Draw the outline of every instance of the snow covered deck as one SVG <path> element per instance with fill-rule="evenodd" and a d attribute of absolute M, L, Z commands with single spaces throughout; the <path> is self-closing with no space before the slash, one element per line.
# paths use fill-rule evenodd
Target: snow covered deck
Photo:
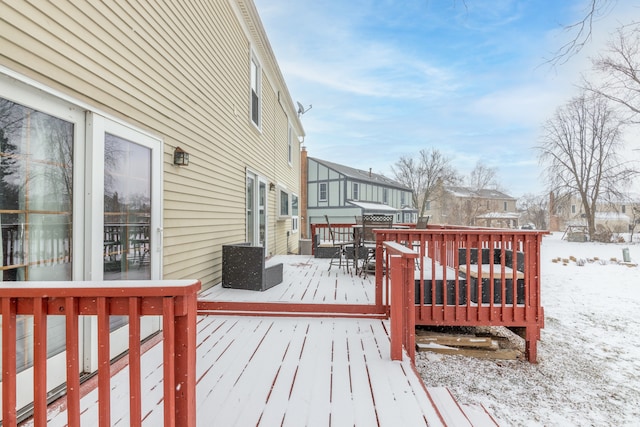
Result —
<path fill-rule="evenodd" d="M 224 316 L 199 316 L 198 321 L 196 408 L 197 425 L 246 426 L 382 426 L 497 425 L 482 407 L 460 406 L 445 388 L 424 388 L 410 361 L 392 362 L 389 358 L 388 322 L 382 320 L 364 319 L 315 319 Z M 144 353 L 142 358 L 143 426 L 163 426 L 162 378 L 162 342 Z M 112 377 L 111 425 L 129 425 L 128 402 L 128 371 L 126 367 Z M 98 390 L 92 390 L 81 399 L 81 425 L 97 425 Z M 47 419 L 47 426 L 67 426 L 67 416 L 63 406 L 57 405 Z"/>
<path fill-rule="evenodd" d="M 242 313 L 234 311 L 224 314 L 197 316 L 196 380 L 196 425 L 253 426 L 380 426 L 497 425 L 483 407 L 459 405 L 446 388 L 426 388 L 406 354 L 401 361 L 392 361 L 390 353 L 390 322 L 383 316 L 337 312 L 353 303 L 357 306 L 375 306 L 375 280 L 370 276 L 364 279 L 334 268 L 328 273 L 328 260 L 297 256 L 282 256 L 278 261 L 284 263 L 284 282 L 264 292 L 225 289 L 218 285 L 201 293 L 198 302 L 237 303 L 262 307 L 264 313 Z M 163 342 L 160 338 L 141 358 L 142 395 L 142 426 L 163 425 Z M 111 425 L 129 425 L 129 370 L 126 362 L 120 370 L 112 368 L 111 395 Z M 84 384 L 85 394 L 80 401 L 81 425 L 98 425 L 98 391 Z M 50 408 L 47 423 L 50 427 L 68 425 L 64 401 Z M 292 317 L 278 309 L 290 307 L 287 302 L 318 307 L 318 313 L 295 313 Z"/>

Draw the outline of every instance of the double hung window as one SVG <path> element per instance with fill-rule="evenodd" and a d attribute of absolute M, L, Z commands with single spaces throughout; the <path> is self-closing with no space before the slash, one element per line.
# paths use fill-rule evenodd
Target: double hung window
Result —
<path fill-rule="evenodd" d="M 319 196 L 319 201 L 327 201 L 327 183 L 325 182 L 321 182 L 323 183 L 319 183 L 319 191 L 318 198 Z"/>
<path fill-rule="evenodd" d="M 250 63 L 250 83 L 251 91 L 250 95 L 251 111 L 251 119 L 254 124 L 258 127 L 261 125 L 260 120 L 260 67 L 256 59 L 252 55 Z"/>

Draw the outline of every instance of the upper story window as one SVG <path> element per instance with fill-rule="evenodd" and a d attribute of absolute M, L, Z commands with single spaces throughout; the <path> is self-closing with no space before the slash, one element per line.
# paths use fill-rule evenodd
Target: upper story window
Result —
<path fill-rule="evenodd" d="M 406 193 L 403 191 L 402 190 L 400 194 L 401 200 L 401 207 L 406 205 Z"/>
<path fill-rule="evenodd" d="M 327 183 L 323 183 L 325 182 L 319 184 L 319 201 L 327 201 Z"/>
<path fill-rule="evenodd" d="M 507 211 L 508 209 L 508 202 L 505 201 L 504 204 L 504 211 Z"/>
<path fill-rule="evenodd" d="M 577 205 L 573 204 L 571 206 L 571 213 L 574 214 L 576 213 L 576 206 Z"/>
<path fill-rule="evenodd" d="M 623 205 L 621 207 L 621 213 L 626 213 L 626 207 L 627 206 Z"/>
<path fill-rule="evenodd" d="M 251 68 L 250 72 L 251 86 L 251 119 L 256 126 L 260 127 L 260 67 L 256 59 L 252 55 L 251 60 Z"/>
<path fill-rule="evenodd" d="M 292 128 L 290 124 L 289 123 L 288 132 L 288 163 L 291 165 L 293 161 L 293 144 L 292 137 L 293 139 L 292 132 Z"/>
<path fill-rule="evenodd" d="M 388 190 L 387 188 L 383 188 L 382 200 L 383 204 L 388 204 Z"/>
<path fill-rule="evenodd" d="M 359 184 L 357 183 L 353 183 L 352 192 L 352 194 L 353 200 L 359 200 Z"/>
<path fill-rule="evenodd" d="M 431 202 L 432 201 L 428 200 L 426 202 L 425 210 L 431 210 Z"/>

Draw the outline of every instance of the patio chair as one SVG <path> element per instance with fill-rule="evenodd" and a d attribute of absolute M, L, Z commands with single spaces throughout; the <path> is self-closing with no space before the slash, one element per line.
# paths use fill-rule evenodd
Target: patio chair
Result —
<path fill-rule="evenodd" d="M 427 229 L 428 221 L 429 223 L 430 216 L 425 216 L 427 217 L 419 217 L 415 228 L 417 230 L 422 230 Z M 412 249 L 419 252 L 420 246 L 420 242 L 412 241 Z M 416 264 L 416 268 L 420 270 L 420 265 L 421 259 L 420 256 L 417 260 Z M 424 255 L 420 253 L 421 257 L 424 257 Z"/>
<path fill-rule="evenodd" d="M 367 272 L 371 269 L 371 263 L 375 267 L 376 238 L 373 229 L 388 229 L 392 228 L 394 215 L 372 214 L 367 214 L 362 216 L 362 227 L 361 231 L 362 235 L 362 243 L 367 249 L 367 256 L 364 257 L 362 266 L 360 270 L 362 274 L 366 277 Z"/>
<path fill-rule="evenodd" d="M 328 215 L 324 216 L 326 221 L 330 240 L 320 243 L 317 247 L 324 248 L 330 248 L 334 250 L 332 257 L 331 257 L 328 270 L 330 270 L 332 266 L 336 265 L 340 268 L 344 265 L 348 273 L 349 271 L 349 260 L 346 255 L 346 247 L 355 244 L 352 230 L 345 231 L 337 230 L 333 227 L 331 225 Z"/>
<path fill-rule="evenodd" d="M 418 220 L 416 224 L 416 229 L 426 229 L 430 218 L 430 216 L 425 216 L 427 217 L 422 217 L 418 218 Z"/>

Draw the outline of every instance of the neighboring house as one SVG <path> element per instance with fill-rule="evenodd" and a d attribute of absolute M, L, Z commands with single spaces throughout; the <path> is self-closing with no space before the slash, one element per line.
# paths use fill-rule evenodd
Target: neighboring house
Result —
<path fill-rule="evenodd" d="M 266 255 L 297 252 L 298 198 L 300 191 L 300 140 L 305 134 L 252 0 L 140 2 L 60 2 L 0 2 L 0 205 L 2 280 L 47 280 L 200 279 L 205 288 L 221 282 L 221 245 L 247 241 L 266 247 Z M 86 373 L 96 369 L 94 321 L 88 318 L 81 347 L 88 351 L 81 356 Z M 51 345 L 51 388 L 59 385 L 57 373 L 64 373 L 63 347 Z M 23 338 L 18 344 L 24 371 L 29 365 L 31 347 Z M 49 323 L 50 335 L 64 334 L 64 318 Z M 126 335 L 125 320 L 113 318 L 112 331 Z M 112 355 L 120 353 L 125 339 L 112 341 Z M 154 317 L 143 330 L 155 331 L 160 325 Z M 29 337 L 32 324 L 25 322 L 24 337 Z"/>
<path fill-rule="evenodd" d="M 625 233 L 630 232 L 632 228 L 640 223 L 640 196 L 630 194 L 626 199 L 614 202 L 602 203 L 597 204 L 595 216 L 595 223 L 596 229 L 609 232 L 618 233 Z M 586 226 L 587 223 L 583 206 L 579 197 L 575 196 L 571 197 L 557 197 L 552 193 L 550 198 L 552 231 L 563 231 L 572 226 Z"/>
<path fill-rule="evenodd" d="M 326 214 L 333 223 L 353 224 L 357 216 L 370 213 L 385 213 L 394 215 L 394 222 L 404 223 L 416 222 L 417 211 L 412 207 L 412 190 L 382 175 L 311 157 L 306 156 L 307 152 L 303 147 L 302 156 L 302 169 L 303 181 L 306 176 L 306 201 L 303 205 L 304 226 L 307 233 L 309 224 L 324 223 Z"/>
<path fill-rule="evenodd" d="M 430 223 L 454 225 L 495 227 L 504 228 L 517 228 L 519 216 L 516 210 L 516 199 L 500 191 L 492 189 L 484 189 L 476 190 L 471 188 L 459 186 L 443 186 L 435 191 L 433 200 L 427 200 L 425 215 L 431 217 Z"/>

